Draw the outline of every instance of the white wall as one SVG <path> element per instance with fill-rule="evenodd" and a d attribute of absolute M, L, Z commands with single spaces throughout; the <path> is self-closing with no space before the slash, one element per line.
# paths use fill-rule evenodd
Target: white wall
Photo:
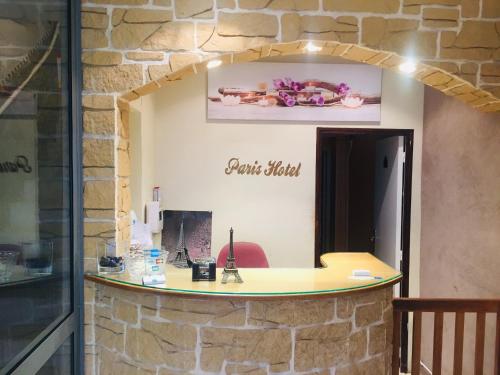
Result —
<path fill-rule="evenodd" d="M 156 156 L 150 160 L 144 152 L 142 166 L 154 166 L 151 181 L 142 186 L 161 186 L 164 199 L 163 208 L 177 210 L 213 210 L 212 253 L 216 256 L 219 250 L 228 240 L 228 230 L 231 225 L 235 228 L 235 240 L 257 242 L 265 249 L 272 267 L 312 267 L 314 263 L 314 232 L 316 124 L 206 122 L 206 75 L 197 75 L 186 79 L 132 103 L 134 107 L 142 112 L 142 147 Z M 423 87 L 420 83 L 396 73 L 383 71 L 383 97 L 381 125 L 351 125 L 347 127 L 401 128 L 415 129 L 414 142 L 411 242 L 411 274 L 418 274 L 420 231 L 420 195 L 422 132 Z M 266 163 L 270 159 L 302 164 L 299 178 L 229 175 L 223 172 L 230 157 L 239 157 L 242 161 Z M 416 289 L 419 283 L 411 283 Z"/>

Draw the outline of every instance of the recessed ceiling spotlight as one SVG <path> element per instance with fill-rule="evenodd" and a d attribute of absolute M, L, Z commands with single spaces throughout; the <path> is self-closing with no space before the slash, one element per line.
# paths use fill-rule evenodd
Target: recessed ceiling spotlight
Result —
<path fill-rule="evenodd" d="M 208 61 L 207 65 L 206 65 L 208 69 L 211 69 L 220 66 L 222 64 L 222 60 L 218 59 L 214 59 L 216 60 L 212 60 Z"/>
<path fill-rule="evenodd" d="M 309 52 L 317 52 L 322 50 L 322 47 L 314 45 L 315 44 L 310 41 L 306 44 L 305 49 Z"/>
<path fill-rule="evenodd" d="M 415 62 L 411 60 L 407 60 L 399 65 L 399 70 L 404 73 L 409 74 L 414 73 L 416 70 L 416 64 Z"/>

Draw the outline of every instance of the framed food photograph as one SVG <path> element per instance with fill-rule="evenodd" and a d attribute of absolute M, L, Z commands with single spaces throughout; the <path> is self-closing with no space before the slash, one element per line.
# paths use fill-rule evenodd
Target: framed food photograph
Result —
<path fill-rule="evenodd" d="M 334 64 L 261 62 L 226 65 L 208 71 L 208 91 L 207 116 L 208 120 L 242 120 L 324 122 L 380 122 L 382 74 L 381 68 L 363 64 Z"/>

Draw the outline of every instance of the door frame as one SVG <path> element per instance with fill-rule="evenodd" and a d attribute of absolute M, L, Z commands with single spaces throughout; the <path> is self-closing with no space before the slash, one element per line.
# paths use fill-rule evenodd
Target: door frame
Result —
<path fill-rule="evenodd" d="M 70 208 L 72 223 L 70 230 L 72 253 L 71 284 L 73 309 L 69 315 L 55 320 L 38 335 L 2 369 L 0 369 L 0 375 L 6 374 L 19 375 L 36 374 L 70 336 L 72 341 L 72 370 L 75 375 L 83 374 L 83 259 L 82 255 L 83 243 L 83 214 L 82 151 L 82 121 L 81 98 L 82 77 L 81 58 L 81 0 L 67 0 L 68 8 L 66 13 L 69 34 L 68 67 L 68 91 L 70 95 L 68 111 L 69 126 L 69 153 L 71 157 L 71 178 L 70 183 L 71 195 L 71 204 Z"/>
<path fill-rule="evenodd" d="M 414 129 L 345 128 L 326 128 L 318 127 L 316 130 L 316 165 L 315 198 L 315 267 L 321 267 L 320 258 L 321 253 L 320 244 L 321 232 L 320 234 L 321 211 L 322 204 L 321 197 L 321 179 L 322 163 L 321 150 L 325 140 L 336 136 L 357 135 L 404 136 L 405 161 L 403 171 L 402 234 L 402 261 L 401 270 L 403 274 L 401 285 L 401 297 L 409 297 L 410 247 L 411 205 L 412 183 L 413 153 Z M 402 320 L 401 339 L 401 369 L 406 372 L 408 361 L 408 314 L 403 314 Z"/>

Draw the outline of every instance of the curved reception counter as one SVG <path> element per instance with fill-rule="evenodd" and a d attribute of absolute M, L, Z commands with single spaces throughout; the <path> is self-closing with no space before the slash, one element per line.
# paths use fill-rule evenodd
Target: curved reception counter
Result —
<path fill-rule="evenodd" d="M 400 273 L 367 253 L 329 253 L 321 258 L 324 268 L 316 269 L 239 269 L 244 284 L 220 284 L 222 270 L 217 270 L 217 282 L 191 282 L 191 269 L 178 269 L 167 265 L 165 285 L 148 287 L 126 273 L 119 275 L 86 275 L 86 373 L 107 374 L 272 374 L 277 373 L 300 374 L 389 374 L 391 355 L 392 325 L 392 286 L 401 280 Z M 352 277 L 352 270 L 369 270 L 374 277 Z"/>

